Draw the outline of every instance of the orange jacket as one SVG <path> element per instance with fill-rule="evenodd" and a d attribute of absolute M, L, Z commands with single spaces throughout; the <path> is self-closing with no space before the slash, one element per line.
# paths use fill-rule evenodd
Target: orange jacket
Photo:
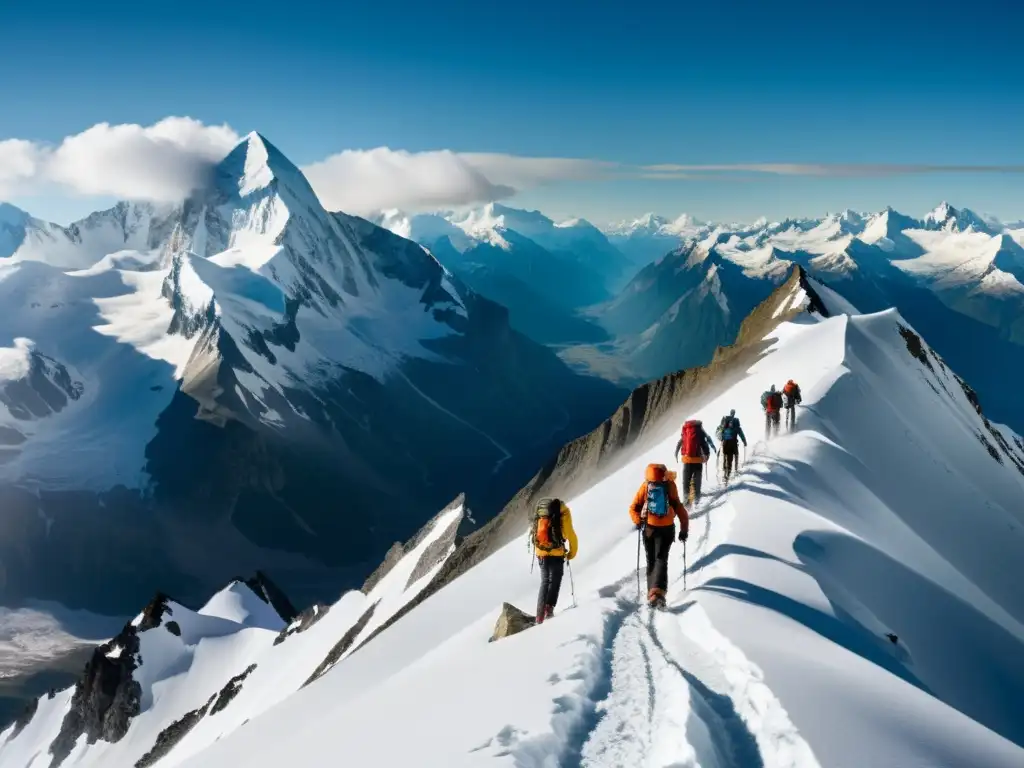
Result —
<path fill-rule="evenodd" d="M 630 515 L 634 525 L 640 524 L 645 514 L 645 507 L 647 499 L 647 488 L 648 482 L 662 482 L 666 484 L 669 506 L 669 514 L 659 518 L 652 516 L 646 520 L 648 525 L 661 527 L 673 525 L 676 518 L 680 519 L 680 532 L 688 532 L 688 512 L 679 497 L 677 487 L 674 481 L 668 477 L 667 471 L 664 465 L 649 464 L 645 473 L 645 480 L 635 495 L 630 510 Z"/>

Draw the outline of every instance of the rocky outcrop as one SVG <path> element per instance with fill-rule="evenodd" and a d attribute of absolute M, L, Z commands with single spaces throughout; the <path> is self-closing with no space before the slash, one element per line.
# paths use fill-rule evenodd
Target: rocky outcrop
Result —
<path fill-rule="evenodd" d="M 51 768 L 59 766 L 70 753 L 78 739 L 84 735 L 90 745 L 100 739 L 114 744 L 124 737 L 132 719 L 139 714 L 142 691 L 140 685 L 132 676 L 141 663 L 139 634 L 160 626 L 165 614 L 170 614 L 167 595 L 158 594 L 134 621 L 125 625 L 121 632 L 111 640 L 95 649 L 73 693 L 69 709 L 62 722 L 59 733 L 49 748 L 52 759 Z"/>
<path fill-rule="evenodd" d="M 208 700 L 204 706 L 188 712 L 180 718 L 172 723 L 159 733 L 153 747 L 135 763 L 135 768 L 148 768 L 156 763 L 169 753 L 178 742 L 185 737 L 206 714 L 216 698 L 216 694 Z"/>
<path fill-rule="evenodd" d="M 290 636 L 306 631 L 326 615 L 331 606 L 319 603 L 314 604 L 302 612 L 286 627 L 282 630 L 275 639 L 274 645 L 278 645 L 286 640 Z"/>
<path fill-rule="evenodd" d="M 441 519 L 457 508 L 462 507 L 463 511 L 433 543 L 425 550 L 411 573 L 407 586 L 413 584 L 440 562 L 452 546 L 462 539 L 471 525 L 471 516 L 466 505 L 465 494 L 460 494 L 433 517 L 406 543 L 397 542 L 392 545 L 380 566 L 364 581 L 361 591 L 367 595 L 395 566 L 407 554 L 415 550 L 434 529 Z"/>
<path fill-rule="evenodd" d="M 254 576 L 244 580 L 245 584 L 262 600 L 273 607 L 277 613 L 285 622 L 290 623 L 298 616 L 299 612 L 281 589 L 262 571 L 256 571 Z"/>
<path fill-rule="evenodd" d="M 37 351 L 32 344 L 19 339 L 15 348 L 24 355 L 25 371 L 22 376 L 5 381 L 0 388 L 0 402 L 8 411 L 13 418 L 23 421 L 29 421 L 47 417 L 64 409 L 70 402 L 79 400 L 84 392 L 84 383 L 73 378 L 65 365 Z M 24 442 L 24 436 L 11 429 L 14 442 L 9 444 Z"/>
<path fill-rule="evenodd" d="M 209 710 L 209 714 L 213 715 L 225 709 L 228 705 L 238 694 L 241 690 L 243 681 L 257 668 L 257 664 L 250 664 L 243 672 L 229 679 L 225 685 L 217 695 L 215 700 L 212 706 Z"/>
<path fill-rule="evenodd" d="M 503 605 L 492 636 L 488 642 L 492 642 L 518 633 L 535 625 L 535 619 L 507 602 Z"/>

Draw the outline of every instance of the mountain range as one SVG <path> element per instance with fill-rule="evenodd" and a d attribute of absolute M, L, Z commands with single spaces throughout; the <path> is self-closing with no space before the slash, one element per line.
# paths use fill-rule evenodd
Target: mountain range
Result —
<path fill-rule="evenodd" d="M 630 386 L 709 360 L 716 347 L 732 342 L 741 321 L 797 264 L 868 312 L 897 306 L 975 386 L 993 415 L 1024 432 L 1024 411 L 1011 383 L 1024 377 L 1024 228 L 943 203 L 919 220 L 888 208 L 875 214 L 846 211 L 824 217 L 734 224 L 700 222 L 687 215 L 670 220 L 651 214 L 607 228 L 599 241 L 596 229 L 577 218 L 560 225 L 540 214 L 494 205 L 470 212 L 408 216 L 394 211 L 380 217 L 381 224 L 423 244 L 484 295 L 509 306 L 511 324 L 536 340 L 552 347 L 573 367 Z M 590 275 L 541 273 L 534 266 L 539 260 L 556 265 L 558 254 L 575 253 L 574 269 Z M 622 273 L 606 255 L 608 247 L 618 250 L 638 270 L 626 284 L 617 281 Z M 593 285 L 602 280 L 611 298 L 597 300 L 598 290 L 571 295 L 569 286 Z M 568 238 L 566 233 L 587 231 L 586 240 Z"/>
<path fill-rule="evenodd" d="M 158 587 L 194 602 L 235 574 L 266 567 L 295 598 L 308 603 L 359 583 L 395 541 L 405 539 L 446 502 L 463 491 L 482 520 L 495 513 L 535 469 L 535 460 L 601 420 L 627 393 L 600 379 L 572 372 L 552 351 L 509 328 L 507 309 L 480 296 L 418 245 L 360 218 L 325 211 L 299 170 L 262 136 L 250 134 L 215 168 L 208 185 L 173 207 L 121 204 L 64 229 L 4 207 L 0 269 L 0 498 L 6 530 L 0 542 L 0 603 L 13 607 L 30 598 L 116 615 L 132 611 Z"/>

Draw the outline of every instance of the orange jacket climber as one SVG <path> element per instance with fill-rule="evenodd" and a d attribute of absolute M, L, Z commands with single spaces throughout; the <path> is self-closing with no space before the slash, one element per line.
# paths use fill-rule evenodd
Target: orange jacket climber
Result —
<path fill-rule="evenodd" d="M 663 464 L 651 464 L 646 467 L 645 480 L 636 493 L 630 508 L 630 515 L 634 525 L 640 525 L 646 517 L 646 525 L 653 527 L 672 526 L 678 517 L 680 525 L 680 533 L 688 532 L 688 512 L 679 497 L 674 476 Z M 659 510 L 647 508 L 649 488 L 653 491 L 655 487 L 663 489 L 665 502 L 663 514 L 658 514 Z"/>

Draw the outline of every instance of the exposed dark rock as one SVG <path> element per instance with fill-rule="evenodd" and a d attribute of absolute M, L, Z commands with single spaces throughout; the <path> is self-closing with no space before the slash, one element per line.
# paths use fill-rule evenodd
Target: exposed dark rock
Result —
<path fill-rule="evenodd" d="M 413 551 L 434 529 L 439 520 L 453 510 L 462 506 L 464 511 L 434 543 L 424 552 L 408 580 L 408 584 L 412 584 L 428 572 L 432 567 L 438 563 L 448 549 L 459 537 L 460 531 L 469 524 L 470 515 L 466 505 L 465 494 L 460 494 L 418 530 L 410 540 L 404 543 L 396 542 L 388 551 L 383 561 L 364 583 L 360 591 L 367 595 L 394 567 L 406 554 Z"/>
<path fill-rule="evenodd" d="M 215 693 L 204 706 L 188 712 L 165 728 L 157 737 L 153 747 L 135 763 L 135 768 L 147 768 L 155 764 L 170 752 L 173 748 L 204 716 L 216 697 Z"/>
<path fill-rule="evenodd" d="M 119 741 L 127 732 L 131 719 L 140 712 L 141 687 L 132 676 L 139 663 L 139 641 L 136 629 L 129 624 L 112 641 L 97 648 L 86 667 L 83 677 L 76 686 L 69 709 L 63 720 L 59 733 L 48 749 L 53 758 L 51 768 L 58 767 L 70 753 L 78 739 L 84 734 L 89 745 L 100 739 L 113 743 Z M 121 649 L 114 657 L 109 656 L 116 649 Z"/>
<path fill-rule="evenodd" d="M 919 336 L 911 330 L 905 326 L 899 324 L 899 331 L 906 343 L 909 353 L 934 373 L 934 369 L 930 361 Z"/>
<path fill-rule="evenodd" d="M 317 623 L 329 610 L 331 606 L 319 603 L 316 603 L 303 611 L 286 627 L 282 630 L 275 639 L 274 645 L 277 645 L 285 641 L 288 637 L 305 631 Z"/>
<path fill-rule="evenodd" d="M 404 556 L 406 552 L 405 546 L 400 542 L 395 542 L 389 549 L 386 554 L 381 563 L 363 583 L 361 590 L 364 594 L 368 594 L 394 567 Z"/>
<path fill-rule="evenodd" d="M 985 435 L 980 432 L 976 433 L 979 440 L 984 446 L 992 458 L 1002 465 L 1004 462 L 999 452 L 991 442 L 987 439 Z"/>
<path fill-rule="evenodd" d="M 78 739 L 84 734 L 91 745 L 100 739 L 113 743 L 119 741 L 127 731 L 132 718 L 139 714 L 142 694 L 141 687 L 133 678 L 133 673 L 143 662 L 140 656 L 140 633 L 159 627 L 165 614 L 171 614 L 167 595 L 159 594 L 143 609 L 138 626 L 129 623 L 111 640 L 95 649 L 72 696 L 69 710 L 63 720 L 58 734 L 48 749 L 53 758 L 51 768 L 58 767 L 70 753 Z"/>
<path fill-rule="evenodd" d="M 70 401 L 80 399 L 85 387 L 81 382 L 73 380 L 65 366 L 57 361 L 31 348 L 27 353 L 28 357 L 28 371 L 23 377 L 4 382 L 0 388 L 0 403 L 6 406 L 11 416 L 18 420 L 27 421 L 43 418 L 64 409 Z"/>
<path fill-rule="evenodd" d="M 176 636 L 181 637 L 181 631 L 180 627 L 176 622 L 172 620 L 167 622 L 165 626 L 168 632 Z"/>
<path fill-rule="evenodd" d="M 161 625 L 164 614 L 173 614 L 168 604 L 170 599 L 168 596 L 162 593 L 158 593 L 143 610 L 141 620 L 138 626 L 138 632 L 143 632 L 160 626 Z"/>
<path fill-rule="evenodd" d="M 893 644 L 897 644 L 898 642 L 898 636 L 892 633 L 887 633 L 886 636 Z"/>
<path fill-rule="evenodd" d="M 503 606 L 489 643 L 518 633 L 533 626 L 536 619 L 507 602 Z"/>
<path fill-rule="evenodd" d="M 431 521 L 431 530 L 440 523 L 440 518 L 462 505 L 463 509 L 461 514 L 450 522 L 447 527 L 430 545 L 426 547 L 412 571 L 405 587 L 411 586 L 429 573 L 444 558 L 460 539 L 459 533 L 470 514 L 465 506 L 465 497 L 460 495 Z M 411 551 L 420 544 L 422 531 L 411 545 L 406 545 L 407 551 Z"/>
<path fill-rule="evenodd" d="M 243 582 L 262 600 L 273 607 L 277 613 L 286 623 L 290 623 L 298 616 L 299 612 L 280 588 L 265 574 L 261 571 L 257 571 L 255 575 Z"/>
<path fill-rule="evenodd" d="M 303 688 L 324 674 L 339 660 L 350 647 L 369 622 L 378 604 L 376 601 L 372 604 L 329 652 L 323 661 L 303 684 Z"/>
<path fill-rule="evenodd" d="M 240 691 L 244 680 L 257 668 L 257 664 L 251 664 L 241 673 L 231 678 L 220 691 L 217 695 L 216 699 L 209 711 L 209 715 L 213 715 L 225 709 L 230 702 L 235 698 Z"/>

